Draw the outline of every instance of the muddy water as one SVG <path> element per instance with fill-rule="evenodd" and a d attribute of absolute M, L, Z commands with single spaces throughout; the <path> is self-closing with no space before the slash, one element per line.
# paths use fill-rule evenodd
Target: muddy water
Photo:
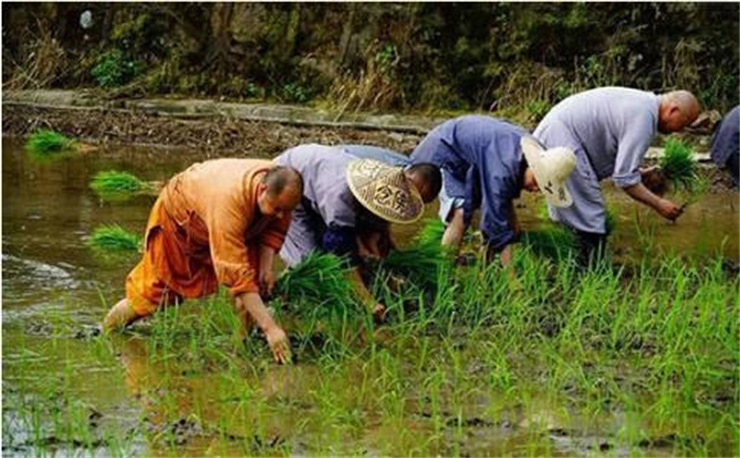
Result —
<path fill-rule="evenodd" d="M 194 374 L 186 367 L 152 364 L 147 357 L 145 339 L 134 337 L 109 340 L 86 339 L 88 331 L 123 293 L 123 277 L 136 261 L 136 255 L 111 258 L 99 258 L 85 244 L 95 226 L 115 222 L 132 231 L 142 232 L 153 198 L 144 196 L 116 205 L 102 204 L 88 187 L 89 180 L 97 171 L 113 169 L 129 171 L 147 180 L 163 180 L 203 157 L 194 151 L 129 148 L 102 149 L 52 163 L 40 164 L 29 159 L 19 142 L 3 138 L 2 300 L 3 352 L 3 456 L 33 454 L 27 445 L 34 434 L 46 439 L 50 448 L 63 455 L 80 453 L 75 443 L 54 447 L 55 438 L 48 437 L 49 412 L 37 414 L 44 418 L 36 432 L 14 420 L 28 399 L 42 399 L 48 405 L 70 402 L 68 396 L 80 403 L 80 415 L 104 432 L 109 427 L 127 437 L 126 453 L 156 455 L 240 454 L 244 448 L 213 448 L 206 437 L 232 433 L 199 430 L 200 423 L 184 417 L 180 424 L 142 429 L 141 424 L 157 424 L 156 418 L 166 406 L 199 413 L 198 417 L 217 425 L 219 421 L 207 407 L 215 385 L 234 382 L 217 377 Z M 738 261 L 738 212 L 736 195 L 729 192 L 708 193 L 690 206 L 677 224 L 664 222 L 650 211 L 636 207 L 623 193 L 607 187 L 607 198 L 617 210 L 618 220 L 612 243 L 617 254 L 626 258 L 639 254 L 640 246 L 648 240 L 660 249 L 676 251 L 690 256 L 713 254 L 720 250 L 733 261 Z M 301 392 L 317 388 L 311 384 L 317 369 L 309 365 L 288 369 L 272 367 L 245 382 L 265 392 L 289 393 L 284 401 L 299 400 Z M 507 422 L 468 431 L 468 451 L 474 454 L 520 454 L 529 438 L 512 432 Z M 541 453 L 564 455 L 582 452 L 595 444 L 580 445 L 554 427 L 547 447 Z M 526 195 L 520 202 L 520 220 L 525 229 L 539 225 L 539 200 Z M 234 438 L 236 442 L 257 441 L 253 448 L 257 454 L 280 454 L 281 438 L 271 437 Z M 286 432 L 308 412 L 297 405 L 275 425 L 266 429 Z M 173 447 L 159 449 L 146 439 L 166 432 L 175 438 Z M 310 453 L 321 434 L 316 430 L 317 438 L 291 446 L 294 454 Z M 84 447 L 105 456 L 111 453 L 108 448 L 94 442 Z M 157 390 L 163 378 L 179 389 L 163 394 Z M 396 229 L 402 240 L 410 238 L 417 227 Z M 394 433 L 387 425 L 367 434 L 380 437 Z M 337 449 L 346 453 L 363 453 L 362 443 L 355 448 Z M 430 218 L 436 214 L 436 205 L 426 210 Z M 651 239 L 640 234 L 646 230 L 655 234 Z M 364 449 L 364 453 L 377 454 L 383 451 Z"/>

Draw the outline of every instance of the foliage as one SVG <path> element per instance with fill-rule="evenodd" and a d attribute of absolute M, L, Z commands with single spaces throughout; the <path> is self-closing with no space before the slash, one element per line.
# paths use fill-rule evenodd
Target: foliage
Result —
<path fill-rule="evenodd" d="M 141 237 L 137 234 L 127 231 L 119 225 L 115 224 L 105 225 L 96 228 L 93 232 L 89 242 L 92 247 L 103 250 L 110 251 L 136 251 L 140 249 L 142 242 Z"/>
<path fill-rule="evenodd" d="M 525 232 L 522 236 L 522 243 L 530 249 L 537 255 L 556 260 L 567 259 L 576 255 L 578 248 L 578 243 L 576 235 L 570 230 L 560 225 L 547 225 L 539 229 Z"/>
<path fill-rule="evenodd" d="M 690 190 L 694 188 L 697 181 L 696 163 L 691 146 L 676 138 L 668 138 L 665 145 L 664 153 L 659 162 L 661 170 L 665 177 L 673 183 L 674 187 Z"/>
<path fill-rule="evenodd" d="M 419 286 L 427 288 L 436 286 L 440 267 L 445 265 L 449 260 L 441 244 L 442 237 L 445 229 L 444 225 L 439 219 L 432 219 L 426 223 L 410 247 L 400 250 L 392 250 L 389 254 L 380 264 L 380 269 L 394 274 L 398 274 L 410 280 Z"/>
<path fill-rule="evenodd" d="M 105 88 L 112 88 L 124 85 L 129 82 L 142 71 L 141 63 L 135 59 L 132 58 L 119 49 L 114 49 L 100 56 L 91 71 L 91 74 L 99 85 Z"/>
<path fill-rule="evenodd" d="M 739 41 L 725 38 L 736 35 L 740 14 L 733 4 L 671 3 L 521 3 L 335 4 L 200 3 L 141 3 L 89 6 L 94 17 L 107 18 L 85 36 L 68 21 L 80 17 L 76 4 L 38 5 L 23 3 L 9 5 L 3 47 L 7 55 L 3 62 L 3 78 L 18 87 L 72 86 L 96 81 L 105 88 L 125 84 L 144 71 L 144 90 L 156 93 L 178 92 L 230 97 L 252 96 L 257 87 L 265 96 L 300 103 L 323 97 L 345 109 L 370 109 L 515 110 L 524 122 L 535 122 L 549 106 L 576 92 L 597 86 L 618 85 L 659 91 L 682 87 L 695 91 L 705 106 L 724 112 L 737 103 Z M 59 71 L 61 62 L 69 62 L 69 71 Z M 48 64 L 38 61 L 38 55 L 48 56 Z"/>
<path fill-rule="evenodd" d="M 35 132 L 30 136 L 26 144 L 26 150 L 39 155 L 48 155 L 54 153 L 58 153 L 73 150 L 76 144 L 75 140 L 71 139 L 60 133 L 52 130 L 44 129 Z"/>
<path fill-rule="evenodd" d="M 319 302 L 324 306 L 348 310 L 353 307 L 355 303 L 351 284 L 348 282 L 350 269 L 345 259 L 330 253 L 322 253 L 315 251 L 310 253 L 297 265 L 284 271 L 276 283 L 276 293 L 289 299 L 289 304 L 295 304 L 304 300 Z"/>

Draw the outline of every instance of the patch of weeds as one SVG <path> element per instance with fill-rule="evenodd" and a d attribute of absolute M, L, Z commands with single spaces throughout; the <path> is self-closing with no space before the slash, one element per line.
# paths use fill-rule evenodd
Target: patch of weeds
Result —
<path fill-rule="evenodd" d="M 289 101 L 297 103 L 304 103 L 311 99 L 311 94 L 310 89 L 297 82 L 291 82 L 285 84 L 282 89 L 283 97 Z"/>
<path fill-rule="evenodd" d="M 125 230 L 120 225 L 114 224 L 97 227 L 94 231 L 89 242 L 92 247 L 107 251 L 135 251 L 139 250 L 142 244 L 142 240 L 139 235 Z"/>
<path fill-rule="evenodd" d="M 551 107 L 550 103 L 546 100 L 540 99 L 536 99 L 529 101 L 525 104 L 525 108 L 528 114 L 529 120 L 533 122 L 537 122 L 541 120 L 547 113 Z"/>
<path fill-rule="evenodd" d="M 101 55 L 94 66 L 91 71 L 92 76 L 101 87 L 108 88 L 119 87 L 129 82 L 143 71 L 143 65 L 139 60 L 135 59 L 118 49 L 114 49 Z"/>

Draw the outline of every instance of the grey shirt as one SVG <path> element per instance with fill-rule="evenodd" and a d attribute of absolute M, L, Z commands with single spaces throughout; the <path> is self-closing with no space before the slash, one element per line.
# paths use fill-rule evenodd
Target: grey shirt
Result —
<path fill-rule="evenodd" d="M 356 158 L 346 153 L 339 147 L 331 147 L 314 144 L 306 144 L 289 149 L 275 159 L 276 164 L 294 168 L 302 175 L 304 187 L 304 206 L 309 206 L 311 210 L 319 215 L 327 227 L 355 227 L 355 214 L 354 199 L 346 180 L 346 174 L 348 163 Z"/>
<path fill-rule="evenodd" d="M 652 140 L 657 131 L 659 111 L 659 97 L 651 92 L 619 87 L 607 87 L 589 90 L 569 97 L 557 104 L 540 123 L 534 133 L 535 137 L 547 144 L 548 131 L 555 129 L 566 129 L 578 145 L 556 145 L 570 147 L 576 149 L 580 147 L 586 154 L 599 180 L 611 177 L 615 184 L 621 187 L 626 187 L 639 183 L 641 179 L 639 167 Z"/>

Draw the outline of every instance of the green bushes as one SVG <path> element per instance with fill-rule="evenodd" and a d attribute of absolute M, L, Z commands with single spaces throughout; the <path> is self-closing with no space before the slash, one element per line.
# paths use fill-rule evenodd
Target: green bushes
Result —
<path fill-rule="evenodd" d="M 119 49 L 114 49 L 101 55 L 92 69 L 91 74 L 100 86 L 106 88 L 112 88 L 124 85 L 140 74 L 143 70 L 141 62 L 132 58 Z"/>
<path fill-rule="evenodd" d="M 738 41 L 724 39 L 737 31 L 740 16 L 732 4 L 712 5 L 697 3 L 611 3 L 597 6 L 589 3 L 339 4 L 194 3 L 190 4 L 128 4 L 117 7 L 107 34 L 96 48 L 73 34 L 55 36 L 62 18 L 74 15 L 74 5 L 60 4 L 53 9 L 27 4 L 10 4 L 4 45 L 9 57 L 3 76 L 26 87 L 75 86 L 92 81 L 107 88 L 129 83 L 142 74 L 147 82 L 139 88 L 149 92 L 251 98 L 253 93 L 298 104 L 321 98 L 348 109 L 512 110 L 525 122 L 536 122 L 549 106 L 576 92 L 602 85 L 620 85 L 657 91 L 681 87 L 693 90 L 705 106 L 724 112 L 738 103 Z M 48 36 L 47 43 L 56 42 L 54 55 L 78 56 L 67 73 L 57 71 L 59 65 L 48 66 L 26 62 L 34 50 L 27 45 L 39 36 Z M 102 6 L 91 8 L 95 16 L 108 14 Z M 35 55 L 51 55 L 40 47 Z"/>

